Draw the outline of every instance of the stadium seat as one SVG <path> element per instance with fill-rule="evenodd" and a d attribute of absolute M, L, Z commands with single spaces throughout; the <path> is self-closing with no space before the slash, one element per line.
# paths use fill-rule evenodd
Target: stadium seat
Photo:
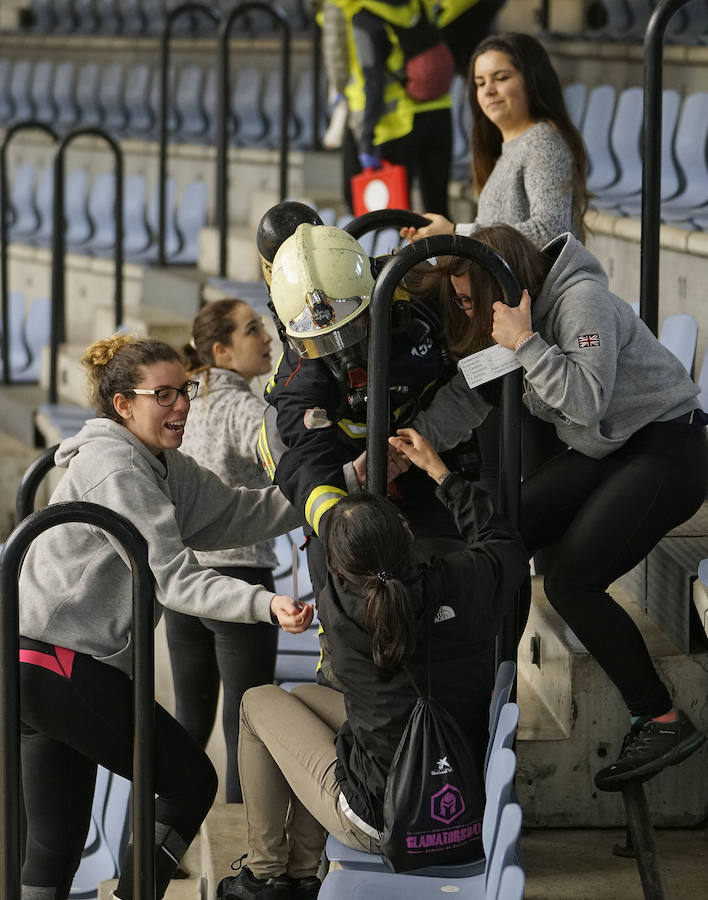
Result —
<path fill-rule="evenodd" d="M 471 159 L 470 140 L 471 121 L 465 79 L 456 74 L 453 79 L 450 92 L 451 96 L 452 132 L 453 137 L 451 171 L 452 179 L 468 180 L 470 176 Z"/>
<path fill-rule="evenodd" d="M 81 168 L 69 171 L 66 176 L 64 188 L 65 245 L 67 249 L 74 250 L 79 249 L 89 241 L 93 232 L 93 227 L 88 212 L 89 172 L 85 169 Z"/>
<path fill-rule="evenodd" d="M 82 249 L 86 252 L 100 255 L 114 250 L 116 237 L 115 216 L 115 174 L 111 172 L 101 172 L 94 178 L 89 192 L 88 203 L 88 214 L 93 226 L 93 232 L 89 240 Z"/>
<path fill-rule="evenodd" d="M 179 120 L 173 103 L 176 74 L 175 68 L 171 66 L 168 75 L 167 123 L 167 130 L 168 136 L 173 137 L 178 132 L 179 124 Z M 160 70 L 157 66 L 153 72 L 152 83 L 149 94 L 150 110 L 155 122 L 155 136 L 157 137 L 159 129 L 160 115 Z"/>
<path fill-rule="evenodd" d="M 678 92 L 673 90 L 663 91 L 662 112 L 661 165 L 660 197 L 661 201 L 673 197 L 679 192 L 681 183 L 680 176 L 674 161 L 673 145 L 676 132 L 678 116 L 681 101 Z M 639 194 L 619 202 L 619 207 L 625 215 L 639 216 L 641 212 L 641 189 Z"/>
<path fill-rule="evenodd" d="M 596 192 L 608 187 L 616 181 L 617 171 L 610 147 L 610 133 L 615 103 L 615 89 L 610 85 L 599 85 L 594 88 L 589 95 L 581 133 L 586 146 L 589 166 L 587 185 L 589 191 Z"/>
<path fill-rule="evenodd" d="M 20 291 L 9 291 L 8 318 L 8 342 L 10 375 L 14 378 L 19 373 L 27 368 L 30 362 L 29 354 L 24 337 L 25 311 L 25 297 Z"/>
<path fill-rule="evenodd" d="M 48 124 L 52 124 L 56 117 L 56 109 L 53 97 L 53 84 L 55 75 L 53 62 L 47 60 L 39 60 L 34 67 L 30 95 L 35 117 Z"/>
<path fill-rule="evenodd" d="M 122 17 L 121 12 L 122 0 L 95 0 L 99 25 L 98 31 L 103 34 L 120 34 L 122 30 Z"/>
<path fill-rule="evenodd" d="M 77 25 L 74 8 L 74 0 L 54 0 L 52 7 L 54 22 L 52 32 L 60 34 L 69 34 L 75 31 Z"/>
<path fill-rule="evenodd" d="M 48 33 L 53 30 L 55 23 L 53 12 L 54 3 L 53 0 L 32 0 L 31 6 L 32 26 L 33 30 L 40 33 Z"/>
<path fill-rule="evenodd" d="M 35 166 L 31 163 L 26 163 L 19 166 L 10 177 L 10 193 L 9 200 L 14 214 L 14 218 L 9 232 L 11 240 L 16 241 L 32 236 L 39 228 L 40 222 L 35 203 Z"/>
<path fill-rule="evenodd" d="M 252 144 L 254 146 L 266 146 L 270 148 L 279 148 L 281 137 L 281 113 L 282 107 L 281 70 L 278 66 L 269 71 L 266 77 L 263 99 L 263 109 L 266 114 L 267 130 L 262 140 Z M 297 124 L 294 117 L 292 104 L 288 121 L 288 135 L 290 143 L 294 141 L 297 133 Z"/>
<path fill-rule="evenodd" d="M 490 703 L 489 716 L 489 740 L 485 756 L 484 769 L 485 774 L 488 768 L 491 754 L 491 746 L 497 727 L 502 708 L 509 701 L 516 676 L 516 664 L 511 660 L 502 660 L 497 670 Z"/>
<path fill-rule="evenodd" d="M 523 900 L 525 887 L 525 875 L 523 869 L 517 865 L 508 865 L 503 868 L 499 884 L 499 889 L 495 900 Z"/>
<path fill-rule="evenodd" d="M 9 90 L 12 107 L 12 123 L 19 122 L 33 117 L 34 112 L 30 96 L 30 88 L 32 77 L 32 62 L 28 59 L 16 59 L 13 64 L 11 73 Z"/>
<path fill-rule="evenodd" d="M 204 73 L 201 67 L 197 65 L 190 65 L 181 69 L 178 76 L 174 101 L 176 107 L 179 124 L 179 129 L 176 136 L 178 140 L 186 142 L 202 142 L 207 134 L 209 123 L 203 104 Z"/>
<path fill-rule="evenodd" d="M 0 126 L 8 123 L 13 119 L 14 111 L 14 104 L 12 103 L 10 87 L 12 69 L 10 60 L 3 57 L 0 61 Z"/>
<path fill-rule="evenodd" d="M 121 0 L 122 32 L 125 34 L 131 34 L 140 35 L 144 34 L 147 28 L 147 18 L 142 0 Z"/>
<path fill-rule="evenodd" d="M 166 0 L 143 0 L 143 11 L 146 22 L 146 31 L 150 34 L 160 34 L 164 28 L 167 6 Z"/>
<path fill-rule="evenodd" d="M 684 313 L 679 313 L 668 316 L 663 322 L 658 335 L 659 342 L 673 353 L 684 366 L 688 373 L 693 377 L 695 355 L 697 343 L 698 327 L 697 321 L 692 315 Z"/>
<path fill-rule="evenodd" d="M 208 195 L 207 185 L 201 179 L 187 183 L 183 190 L 181 199 L 176 211 L 176 225 L 177 231 L 181 237 L 181 245 L 178 251 L 173 253 L 168 253 L 168 260 L 174 264 L 195 264 L 198 257 L 200 231 L 206 225 L 207 219 Z"/>
<path fill-rule="evenodd" d="M 157 121 L 150 103 L 150 92 L 153 76 L 150 66 L 144 63 L 133 64 L 126 75 L 125 88 L 125 105 L 128 116 L 126 131 L 127 136 L 146 139 L 155 134 Z"/>
<path fill-rule="evenodd" d="M 40 377 L 42 349 L 50 344 L 51 301 L 49 297 L 35 297 L 30 303 L 24 325 L 24 339 L 29 357 L 29 362 L 26 368 L 18 373 L 15 380 L 23 382 L 38 382 Z"/>
<path fill-rule="evenodd" d="M 101 75 L 98 99 L 102 114 L 102 125 L 109 133 L 116 136 L 121 135 L 127 130 L 128 117 L 124 99 L 125 81 L 125 74 L 123 64 L 118 62 L 113 62 L 104 65 Z"/>
<path fill-rule="evenodd" d="M 267 133 L 267 124 L 263 111 L 262 100 L 264 79 L 262 70 L 252 66 L 248 66 L 238 70 L 236 77 L 236 85 L 232 95 L 232 106 L 236 121 L 236 143 L 240 146 L 257 146 L 262 143 Z"/>
<path fill-rule="evenodd" d="M 387 255 L 398 249 L 400 245 L 407 243 L 404 239 L 401 239 L 398 228 L 384 228 L 375 232 L 375 238 L 372 256 L 379 256 Z"/>
<path fill-rule="evenodd" d="M 157 261 L 158 251 L 156 237 L 159 227 L 159 193 L 157 182 L 147 207 L 147 224 L 149 231 L 153 238 L 148 247 L 141 251 L 126 250 L 126 259 L 135 262 L 148 264 Z M 176 211 L 176 184 L 172 176 L 166 179 L 165 198 L 166 217 L 164 247 L 166 259 L 170 260 L 179 253 L 181 246 L 181 239 L 176 227 L 175 215 Z M 124 232 L 128 235 L 128 227 L 126 223 Z"/>
<path fill-rule="evenodd" d="M 700 389 L 700 392 L 697 398 L 697 406 L 703 410 L 708 411 L 708 349 L 706 349 L 702 360 L 697 382 Z"/>
<path fill-rule="evenodd" d="M 616 207 L 618 198 L 624 198 L 640 192 L 642 184 L 642 164 L 640 150 L 643 115 L 643 89 L 639 87 L 630 87 L 622 91 L 619 95 L 610 134 L 610 145 L 614 158 L 619 163 L 619 176 L 612 185 L 594 189 L 599 196 L 593 199 L 593 205 L 601 207 Z"/>
<path fill-rule="evenodd" d="M 124 185 L 123 210 L 124 214 L 124 252 L 126 259 L 134 257 L 146 251 L 150 246 L 152 238 L 146 219 L 147 185 L 145 176 L 141 174 L 135 174 L 125 178 Z"/>
<path fill-rule="evenodd" d="M 102 117 L 99 99 L 100 67 L 96 62 L 84 63 L 78 72 L 76 82 L 76 100 L 79 110 L 79 124 L 83 127 L 100 127 L 102 123 Z"/>
<path fill-rule="evenodd" d="M 35 195 L 35 204 L 40 222 L 39 227 L 27 241 L 32 246 L 50 246 L 53 230 L 53 184 L 54 174 L 52 165 L 47 165 L 41 171 L 38 178 Z"/>
<path fill-rule="evenodd" d="M 683 175 L 684 185 L 680 193 L 662 202 L 661 209 L 662 218 L 667 222 L 689 220 L 694 212 L 700 216 L 700 208 L 708 205 L 708 163 L 706 157 L 706 149 L 708 145 L 708 91 L 698 91 L 687 96 L 682 105 L 677 126 L 674 147 L 676 161 Z"/>
<path fill-rule="evenodd" d="M 314 140 L 313 127 L 314 91 L 313 72 L 312 68 L 307 68 L 301 74 L 298 80 L 293 101 L 294 105 L 294 115 L 297 125 L 297 131 L 292 143 L 294 149 L 310 149 L 313 145 Z M 320 87 L 321 104 L 320 109 L 319 137 L 322 136 L 327 126 L 326 112 L 324 99 L 327 93 L 323 83 Z"/>
<path fill-rule="evenodd" d="M 587 86 L 582 82 L 575 82 L 566 86 L 563 92 L 566 108 L 573 124 L 580 130 L 581 129 L 587 97 Z"/>
<path fill-rule="evenodd" d="M 58 133 L 64 133 L 77 126 L 79 119 L 79 110 L 76 97 L 75 68 L 74 63 L 68 59 L 57 64 L 54 74 L 53 93 L 53 100 L 56 112 L 53 124 Z"/>
<path fill-rule="evenodd" d="M 76 30 L 80 33 L 95 33 L 99 28 L 99 23 L 98 12 L 96 6 L 96 0 L 75 0 Z"/>

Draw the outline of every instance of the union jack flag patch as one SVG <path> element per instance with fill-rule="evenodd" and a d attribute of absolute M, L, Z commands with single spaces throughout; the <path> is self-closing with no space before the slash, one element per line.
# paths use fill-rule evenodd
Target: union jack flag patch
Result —
<path fill-rule="evenodd" d="M 579 348 L 598 347 L 600 346 L 600 337 L 598 333 L 588 334 L 578 336 L 578 342 Z"/>

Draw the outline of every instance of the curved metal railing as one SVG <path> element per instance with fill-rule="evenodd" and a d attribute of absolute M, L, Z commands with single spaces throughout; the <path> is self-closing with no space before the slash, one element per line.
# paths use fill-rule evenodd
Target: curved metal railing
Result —
<path fill-rule="evenodd" d="M 134 721 L 139 724 L 133 734 L 133 784 L 134 900 L 155 900 L 154 839 L 154 654 L 153 585 L 145 540 L 135 526 L 124 517 L 100 505 L 78 501 L 54 504 L 32 514 L 21 522 L 8 538 L 0 563 L 0 791 L 0 838 L 3 849 L 3 864 L 0 868 L 0 900 L 16 900 L 21 894 L 21 840 L 19 635 L 19 601 L 18 578 L 23 559 L 32 541 L 49 528 L 69 522 L 85 523 L 106 531 L 118 540 L 126 551 L 133 577 L 133 675 Z"/>

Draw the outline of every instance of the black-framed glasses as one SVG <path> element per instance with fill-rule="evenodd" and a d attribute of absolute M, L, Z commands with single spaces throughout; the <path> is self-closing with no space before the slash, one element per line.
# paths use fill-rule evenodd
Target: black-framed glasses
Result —
<path fill-rule="evenodd" d="M 187 401 L 191 401 L 196 397 L 199 387 L 199 382 L 195 381 L 187 381 L 181 388 L 169 387 L 165 387 L 157 389 L 144 389 L 132 388 L 131 392 L 138 395 L 154 396 L 159 406 L 168 407 L 174 405 L 180 395 Z"/>
<path fill-rule="evenodd" d="M 468 295 L 460 294 L 454 294 L 451 298 L 452 302 L 459 308 L 464 311 L 473 309 L 475 304 L 473 298 Z"/>

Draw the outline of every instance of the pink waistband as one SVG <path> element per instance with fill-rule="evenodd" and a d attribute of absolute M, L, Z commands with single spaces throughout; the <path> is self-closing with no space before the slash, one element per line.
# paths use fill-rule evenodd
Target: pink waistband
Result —
<path fill-rule="evenodd" d="M 47 669 L 63 677 L 70 678 L 72 671 L 75 654 L 75 651 L 60 647 L 54 646 L 55 656 L 35 650 L 27 649 L 20 649 L 19 654 L 19 661 L 39 666 Z"/>

